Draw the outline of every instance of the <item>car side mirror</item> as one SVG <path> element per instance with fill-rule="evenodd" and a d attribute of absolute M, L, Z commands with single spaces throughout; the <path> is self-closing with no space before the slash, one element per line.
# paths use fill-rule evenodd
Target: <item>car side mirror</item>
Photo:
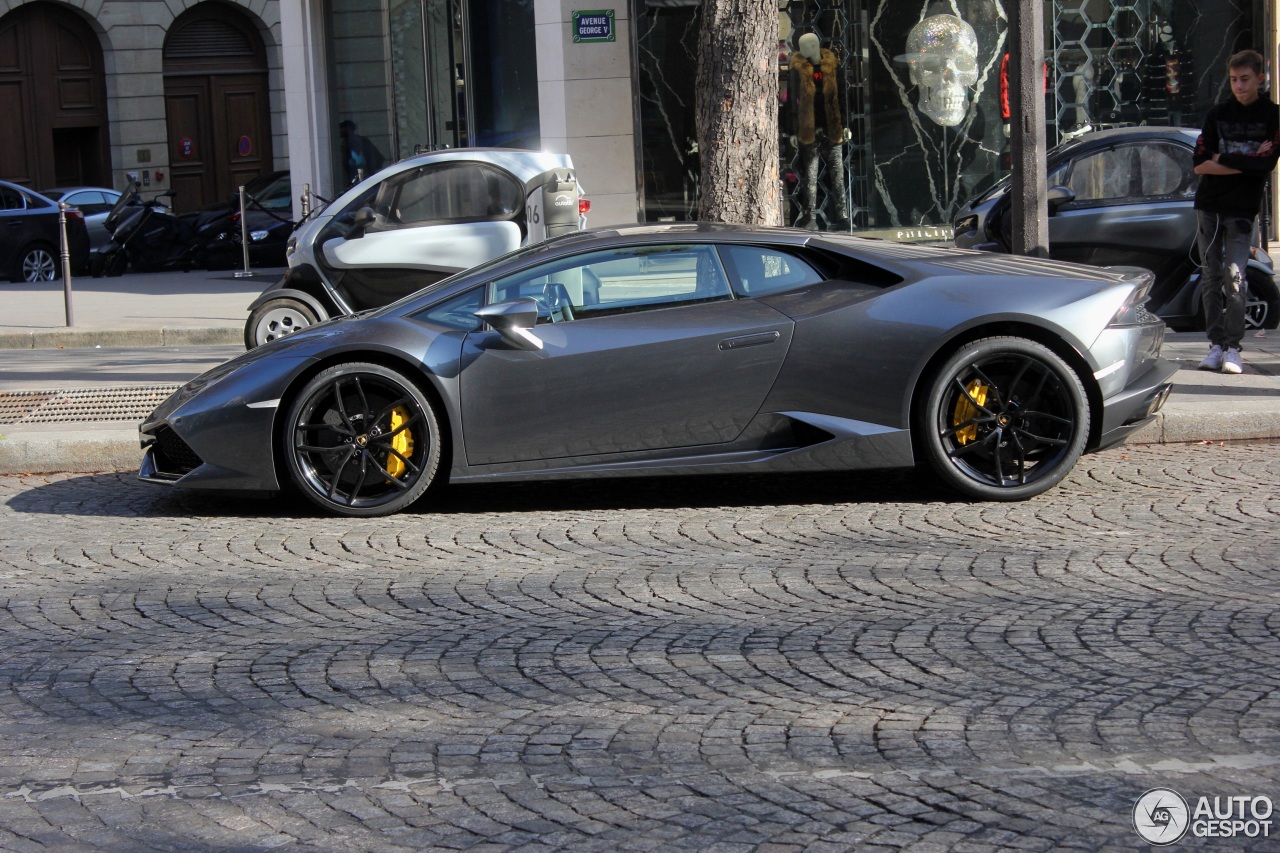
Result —
<path fill-rule="evenodd" d="M 1055 214 L 1059 208 L 1076 200 L 1076 194 L 1068 187 L 1059 185 L 1050 187 L 1047 192 L 1048 211 L 1050 215 Z"/>
<path fill-rule="evenodd" d="M 360 208 L 353 214 L 352 223 L 346 235 L 347 240 L 358 239 L 364 236 L 367 230 L 376 221 L 376 215 L 372 208 L 365 206 Z"/>
<path fill-rule="evenodd" d="M 529 331 L 535 326 L 538 316 L 537 302 L 531 298 L 521 298 L 493 304 L 483 307 L 474 312 L 476 316 L 500 334 L 502 338 L 516 348 L 526 350 L 541 350 L 544 342 Z"/>

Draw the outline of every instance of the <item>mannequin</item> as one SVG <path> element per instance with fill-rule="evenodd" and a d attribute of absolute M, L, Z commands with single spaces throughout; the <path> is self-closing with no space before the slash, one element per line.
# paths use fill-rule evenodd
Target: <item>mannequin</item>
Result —
<path fill-rule="evenodd" d="M 796 51 L 790 56 L 787 109 L 791 144 L 799 147 L 800 181 L 800 214 L 794 222 L 795 226 L 817 231 L 818 189 L 820 165 L 825 165 L 829 197 L 832 203 L 831 229 L 848 231 L 850 227 L 844 173 L 843 145 L 852 135 L 844 126 L 840 103 L 845 91 L 842 71 L 834 54 L 821 46 L 817 35 L 808 32 L 798 38 Z"/>

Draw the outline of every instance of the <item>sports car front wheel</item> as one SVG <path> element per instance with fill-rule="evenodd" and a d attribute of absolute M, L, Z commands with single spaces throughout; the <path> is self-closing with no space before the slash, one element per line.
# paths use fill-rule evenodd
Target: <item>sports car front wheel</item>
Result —
<path fill-rule="evenodd" d="M 308 498 L 326 510 L 342 515 L 370 517 L 393 513 L 408 507 L 427 490 L 435 476 L 441 452 L 437 419 L 423 392 L 410 380 L 392 369 L 372 363 L 349 363 L 328 368 L 314 377 L 294 399 L 281 437 L 293 480 Z"/>
<path fill-rule="evenodd" d="M 921 425 L 926 453 L 931 465 L 948 484 L 970 496 L 985 500 L 1021 500 L 1042 493 L 1064 479 L 1083 452 L 1089 429 L 1089 407 L 1083 386 L 1075 372 L 1057 355 L 1038 342 L 1012 337 L 980 339 L 961 348 L 940 368 L 929 389 Z"/>

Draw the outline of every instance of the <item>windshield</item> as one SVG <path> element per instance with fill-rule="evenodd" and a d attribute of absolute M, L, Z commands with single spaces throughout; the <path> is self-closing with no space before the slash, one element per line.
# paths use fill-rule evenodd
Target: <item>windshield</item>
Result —
<path fill-rule="evenodd" d="M 545 247 L 547 243 L 538 243 L 533 245 L 522 247 L 495 258 L 454 274 L 406 296 L 386 306 L 385 311 L 413 302 L 430 293 L 442 289 L 464 277 L 479 274 L 512 260 L 535 253 Z"/>

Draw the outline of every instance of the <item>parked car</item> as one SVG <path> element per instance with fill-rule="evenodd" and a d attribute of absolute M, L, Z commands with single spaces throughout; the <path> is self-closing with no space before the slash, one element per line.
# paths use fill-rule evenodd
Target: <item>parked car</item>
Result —
<path fill-rule="evenodd" d="M 41 194 L 55 202 L 64 201 L 82 212 L 88 232 L 91 252 L 98 252 L 111 241 L 111 236 L 107 231 L 103 223 L 122 193 L 115 190 L 99 187 L 70 187 L 41 191 Z"/>
<path fill-rule="evenodd" d="M 0 181 L 0 272 L 15 282 L 51 281 L 60 275 L 61 257 L 59 226 L 59 209 L 56 203 L 43 195 L 15 184 Z M 89 238 L 82 213 L 74 208 L 67 211 L 66 226 L 72 272 L 81 273 L 89 267 Z"/>
<path fill-rule="evenodd" d="M 286 244 L 296 225 L 293 219 L 293 193 L 289 171 L 277 171 L 257 177 L 246 184 L 246 226 L 249 234 L 250 266 L 279 267 L 286 265 Z M 204 209 L 199 230 L 209 235 L 207 247 L 207 266 L 211 269 L 239 267 L 243 264 L 239 193 L 235 192 L 223 203 Z"/>
<path fill-rule="evenodd" d="M 1172 127 L 1129 127 L 1089 133 L 1054 147 L 1047 155 L 1049 198 L 1049 254 L 1055 259 L 1101 265 L 1134 265 L 1152 270 L 1156 275 L 1148 308 L 1176 329 L 1204 329 L 1204 318 L 1198 294 L 1199 278 L 1194 197 L 1198 181 L 1191 162 L 1198 130 Z M 1007 177 L 961 210 L 955 221 L 955 244 L 960 247 L 1009 252 L 1011 244 L 1010 181 Z M 1255 245 L 1246 276 L 1246 323 L 1253 328 L 1275 328 L 1280 321 L 1280 294 L 1270 257 Z"/>
<path fill-rule="evenodd" d="M 478 263 L 556 234 L 579 229 L 590 203 L 583 199 L 569 155 L 532 151 L 472 148 L 443 150 L 410 157 L 377 172 L 351 188 L 299 226 L 288 242 L 286 275 L 251 304 L 244 337 L 249 349 L 329 318 L 387 304 Z"/>
<path fill-rule="evenodd" d="M 353 516 L 379 516 L 409 507 L 434 481 L 476 482 L 705 473 L 862 469 L 907 466 L 926 459 L 947 483 L 972 499 L 1019 500 L 1046 491 L 1068 474 L 1082 452 L 1111 446 L 1150 420 L 1167 397 L 1176 365 L 1159 357 L 1166 325 L 1143 308 L 1153 278 L 1147 270 L 1098 268 L 899 244 L 797 230 L 686 224 L 571 233 L 500 257 L 385 307 L 314 326 L 248 352 L 196 378 L 160 405 L 141 425 L 143 481 L 195 489 L 273 492 L 291 484 L 326 511 Z"/>

